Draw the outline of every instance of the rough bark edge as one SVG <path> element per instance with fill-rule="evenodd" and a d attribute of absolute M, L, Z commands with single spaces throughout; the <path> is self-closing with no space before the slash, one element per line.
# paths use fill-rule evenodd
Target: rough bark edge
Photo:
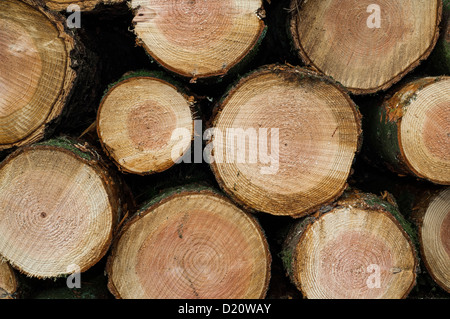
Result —
<path fill-rule="evenodd" d="M 422 228 L 424 218 L 429 206 L 434 199 L 442 192 L 446 190 L 446 187 L 436 189 L 431 189 L 423 192 L 416 197 L 414 206 L 412 208 L 411 215 L 411 219 L 418 229 L 417 233 L 418 233 L 419 250 L 422 262 L 427 270 L 427 272 L 430 276 L 442 289 L 448 293 L 450 293 L 450 286 L 444 283 L 437 278 L 436 277 L 433 270 L 428 262 L 426 257 L 424 248 L 421 228 Z"/>
<path fill-rule="evenodd" d="M 105 190 L 108 196 L 108 200 L 112 210 L 112 226 L 108 237 L 104 247 L 100 250 L 96 259 L 92 259 L 89 264 L 81 267 L 80 272 L 85 272 L 101 260 L 106 254 L 110 248 L 113 238 L 118 230 L 118 226 L 123 214 L 130 208 L 126 201 L 122 200 L 120 190 L 120 183 L 112 173 L 107 163 L 103 160 L 100 154 L 91 146 L 75 139 L 65 137 L 61 137 L 28 146 L 22 147 L 18 149 L 8 156 L 4 161 L 0 163 L 0 170 L 17 157 L 27 152 L 31 152 L 35 150 L 57 150 L 73 157 L 79 161 L 93 169 L 101 179 Z M 12 267 L 28 277 L 41 279 L 50 278 L 57 278 L 63 276 L 70 275 L 67 273 L 61 274 L 50 277 L 46 276 L 43 277 L 35 274 L 30 274 L 19 267 L 14 262 L 9 260 L 5 257 L 1 257 L 11 264 Z"/>
<path fill-rule="evenodd" d="M 112 149 L 106 145 L 100 137 L 100 128 L 99 124 L 100 118 L 99 116 L 105 101 L 113 90 L 123 84 L 136 79 L 149 79 L 158 81 L 171 87 L 183 96 L 189 105 L 192 119 L 193 131 L 191 138 L 192 142 L 194 139 L 194 122 L 199 116 L 198 97 L 193 94 L 186 88 L 175 80 L 162 72 L 155 71 L 139 70 L 140 71 L 130 72 L 125 74 L 117 81 L 109 85 L 102 98 L 97 112 L 97 116 L 95 124 L 97 135 L 99 137 L 99 141 L 103 150 L 106 154 L 116 166 L 121 173 L 138 175 L 143 176 L 160 173 L 167 170 L 176 165 L 176 162 L 168 163 L 157 170 L 154 170 L 142 172 L 134 171 L 130 170 L 118 163 L 112 154 L 114 153 Z M 183 155 L 178 160 L 185 156 Z"/>
<path fill-rule="evenodd" d="M 0 286 L 0 300 L 7 299 L 19 299 L 19 281 L 16 272 L 12 266 L 5 260 L 4 261 L 2 256 L 0 256 L 0 264 L 4 264 L 10 271 L 10 278 L 13 286 L 13 290 L 12 291 L 8 291 L 4 289 L 4 288 Z"/>
<path fill-rule="evenodd" d="M 446 185 L 450 185 L 450 181 L 446 182 L 438 181 L 432 178 L 425 176 L 421 174 L 411 165 L 403 151 L 403 147 L 401 141 L 401 118 L 400 118 L 397 126 L 398 130 L 397 132 L 398 136 L 399 149 L 406 165 L 407 169 L 414 175 L 420 178 L 425 179 L 432 182 L 432 183 Z M 416 85 L 417 89 L 413 96 L 408 100 L 408 104 L 415 99 L 418 92 L 419 92 L 427 86 L 438 82 L 442 80 L 449 79 L 450 81 L 450 77 L 444 76 L 437 77 L 430 77 L 418 80 L 413 82 L 412 85 Z M 405 111 L 407 107 L 407 104 L 403 106 L 403 111 Z"/>
<path fill-rule="evenodd" d="M 67 29 L 63 17 L 57 13 L 46 10 L 39 6 L 39 0 L 20 0 L 21 2 L 44 15 L 54 26 L 59 34 L 59 38 L 63 39 L 66 46 L 66 71 L 63 83 L 58 96 L 46 119 L 41 125 L 27 136 L 16 142 L 5 144 L 0 144 L 0 150 L 6 150 L 11 148 L 29 145 L 43 139 L 48 131 L 48 127 L 51 122 L 61 116 L 63 110 L 73 92 L 77 75 L 74 66 L 78 64 L 76 60 L 73 59 L 76 50 L 82 44 L 75 38 L 74 34 Z"/>
<path fill-rule="evenodd" d="M 46 6 L 53 11 L 66 11 L 68 6 L 74 4 L 79 6 L 81 11 L 85 12 L 88 11 L 92 11 L 103 5 L 111 5 L 120 4 L 125 2 L 128 0 L 75 0 L 69 3 L 58 3 L 52 0 L 39 0 L 42 2 L 42 6 Z"/>
<path fill-rule="evenodd" d="M 248 81 L 263 74 L 273 73 L 281 77 L 286 78 L 290 81 L 300 81 L 305 77 L 319 80 L 335 87 L 346 99 L 354 111 L 355 119 L 358 129 L 358 138 L 354 161 L 356 160 L 356 156 L 361 150 L 363 142 L 362 120 L 362 116 L 357 106 L 350 97 L 346 88 L 331 78 L 304 67 L 296 67 L 288 65 L 274 64 L 266 65 L 249 72 L 236 82 L 229 86 L 226 92 L 214 107 L 211 119 L 207 124 L 207 127 L 215 127 L 219 116 L 226 105 L 233 95 L 235 91 Z M 245 210 L 254 213 L 260 212 L 246 203 L 234 193 L 226 187 L 224 182 L 219 173 L 216 163 L 214 162 L 209 165 L 218 184 L 223 191 L 239 206 Z M 299 218 L 304 217 L 334 202 L 340 197 L 348 187 L 348 182 L 345 182 L 342 188 L 335 193 L 337 194 L 328 200 L 302 212 L 297 214 L 273 214 L 276 216 L 289 216 L 293 218 Z M 213 143 L 214 137 L 206 142 L 206 144 Z M 352 170 L 349 170 L 349 177 L 351 176 Z"/>
<path fill-rule="evenodd" d="M 304 239 L 305 235 L 312 224 L 328 213 L 331 213 L 338 209 L 348 207 L 352 207 L 379 213 L 383 214 L 392 220 L 409 244 L 410 244 L 414 261 L 413 273 L 414 279 L 410 286 L 405 292 L 401 299 L 405 299 L 409 295 L 416 284 L 419 271 L 419 254 L 417 238 L 412 224 L 405 219 L 399 211 L 394 199 L 390 197 L 386 200 L 370 193 L 361 193 L 356 190 L 349 190 L 337 201 L 333 204 L 319 211 L 313 216 L 306 217 L 295 222 L 291 227 L 285 240 L 282 245 L 282 249 L 280 253 L 286 273 L 286 275 L 302 294 L 306 298 L 306 294 L 296 276 L 293 272 L 294 265 L 298 263 L 297 254 L 296 254 L 298 247 Z"/>
<path fill-rule="evenodd" d="M 379 106 L 375 106 L 370 121 L 372 126 L 371 141 L 374 147 L 378 150 L 377 155 L 392 172 L 402 175 L 410 175 L 437 184 L 448 185 L 445 183 L 432 179 L 417 172 L 408 160 L 404 152 L 401 141 L 401 126 L 402 118 L 407 111 L 408 106 L 417 98 L 417 94 L 426 87 L 446 79 L 450 79 L 448 76 L 438 76 L 436 77 L 429 77 L 417 78 L 401 85 L 399 88 L 395 88 L 394 92 L 387 96 Z"/>
<path fill-rule="evenodd" d="M 381 91 L 385 91 L 398 82 L 408 74 L 418 67 L 422 62 L 428 58 L 433 51 L 438 41 L 443 9 L 443 5 L 442 0 L 435 0 L 438 2 L 434 35 L 430 45 L 420 57 L 398 74 L 393 76 L 391 80 L 373 89 L 347 88 L 353 95 L 364 95 L 373 94 Z M 290 36 L 295 50 L 303 62 L 314 70 L 320 73 L 324 72 L 317 66 L 314 63 L 309 57 L 300 43 L 297 31 L 298 17 L 298 11 L 300 10 L 304 0 L 291 0 L 290 10 L 291 14 L 289 18 L 289 24 Z"/>
<path fill-rule="evenodd" d="M 433 70 L 441 74 L 450 75 L 450 11 L 450 0 L 443 0 L 443 14 L 441 22 L 441 34 L 434 50 L 430 56 L 430 62 Z"/>
<path fill-rule="evenodd" d="M 126 220 L 114 240 L 112 246 L 110 255 L 108 257 L 105 272 L 108 276 L 108 288 L 112 295 L 117 299 L 122 299 L 119 292 L 111 278 L 113 273 L 112 268 L 113 261 L 116 256 L 116 251 L 122 236 L 131 226 L 133 223 L 137 222 L 142 218 L 148 214 L 152 214 L 156 208 L 168 202 L 174 198 L 189 195 L 206 195 L 215 196 L 233 205 L 235 204 L 227 198 L 223 193 L 209 186 L 198 184 L 189 184 L 183 186 L 165 189 L 161 193 L 142 205 L 134 214 L 133 216 Z M 267 259 L 266 276 L 263 290 L 259 299 L 265 298 L 268 290 L 271 277 L 271 264 L 272 258 L 267 240 L 266 235 L 258 220 L 251 213 L 241 210 L 252 224 L 253 223 L 258 231 L 264 245 L 264 249 Z"/>
<path fill-rule="evenodd" d="M 261 6 L 255 13 L 259 19 L 260 25 L 258 32 L 250 46 L 239 56 L 233 62 L 228 64 L 227 67 L 217 71 L 198 75 L 194 75 L 177 69 L 169 65 L 156 56 L 134 30 L 134 23 L 132 30 L 131 30 L 136 37 L 136 45 L 141 46 L 145 50 L 151 61 L 157 62 L 157 64 L 173 74 L 182 78 L 187 79 L 192 83 L 196 83 L 199 80 L 208 80 L 216 78 L 222 78 L 227 75 L 240 71 L 258 51 L 259 47 L 266 35 L 267 31 L 267 27 L 264 21 L 265 15 L 264 4 L 262 0 L 261 1 Z M 136 15 L 139 6 L 132 8 L 129 2 L 130 9 L 133 11 L 133 15 Z"/>

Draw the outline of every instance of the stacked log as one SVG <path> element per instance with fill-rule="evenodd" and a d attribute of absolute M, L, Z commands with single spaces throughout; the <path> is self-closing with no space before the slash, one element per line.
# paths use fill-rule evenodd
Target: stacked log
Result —
<path fill-rule="evenodd" d="M 120 170 L 136 174 L 150 174 L 165 171 L 176 163 L 190 147 L 194 134 L 195 98 L 181 91 L 179 87 L 155 75 L 140 72 L 126 75 L 110 88 L 103 98 L 99 108 L 96 125 L 99 138 L 105 150 L 118 166 Z M 178 130 L 187 132 L 187 136 L 179 141 L 172 138 L 173 133 Z M 180 149 L 176 156 L 173 151 L 176 146 Z"/>
<path fill-rule="evenodd" d="M 210 160 L 213 171 L 220 185 L 233 199 L 249 209 L 279 215 L 299 217 L 333 201 L 343 193 L 355 156 L 359 149 L 361 141 L 361 130 L 360 115 L 353 102 L 342 88 L 331 80 L 311 71 L 282 65 L 280 66 L 267 66 L 244 77 L 225 95 L 215 111 L 211 144 L 213 156 Z"/>
<path fill-rule="evenodd" d="M 290 32 L 294 46 L 302 60 L 315 69 L 333 78 L 347 87 L 355 94 L 367 94 L 385 90 L 409 73 L 430 55 L 439 37 L 439 29 L 442 13 L 442 1 L 438 0 L 424 2 L 419 4 L 413 0 L 400 2 L 384 1 L 378 1 L 376 5 L 371 1 L 347 1 L 343 2 L 334 0 L 315 2 L 311 1 L 291 0 L 291 9 Z"/>
<path fill-rule="evenodd" d="M 386 299 L 448 297 L 450 282 L 449 216 L 450 199 L 450 96 L 447 54 L 448 1 L 392 1 L 330 0 L 316 1 L 210 0 L 206 1 L 118 0 L 1 0 L 0 13 L 0 298 L 235 299 L 291 298 Z M 420 184 L 420 192 L 409 198 L 407 190 Z M 433 289 L 424 288 L 424 275 L 429 275 Z M 74 12 L 81 25 L 68 24 Z"/>
<path fill-rule="evenodd" d="M 449 92 L 450 82 L 447 76 L 425 77 L 405 82 L 382 102 L 372 108 L 368 113 L 368 127 L 372 133 L 367 138 L 376 155 L 388 167 L 393 171 L 399 174 L 411 175 L 417 178 L 425 179 L 437 184 L 450 185 L 450 141 L 449 137 L 450 125 L 450 96 Z"/>
<path fill-rule="evenodd" d="M 449 275 L 450 271 L 449 250 L 449 233 L 450 229 L 449 225 L 450 219 L 450 187 L 424 191 L 417 196 L 413 209 L 413 219 L 417 225 L 420 243 L 421 255 L 425 265 L 430 275 L 442 288 L 448 292 L 450 291 L 450 279 Z"/>
<path fill-rule="evenodd" d="M 166 191 L 140 208 L 137 213 L 122 229 L 108 261 L 107 270 L 109 278 L 108 286 L 116 298 L 135 299 L 149 298 L 154 299 L 164 298 L 173 299 L 252 299 L 263 298 L 266 294 L 270 277 L 270 267 L 271 257 L 264 233 L 255 219 L 237 207 L 222 195 L 208 189 L 196 186 L 185 187 Z"/>
<path fill-rule="evenodd" d="M 343 196 L 330 211 L 320 212 L 314 216 L 302 219 L 294 224 L 284 244 L 283 259 L 287 271 L 292 281 L 308 299 L 372 299 L 376 298 L 387 299 L 406 298 L 415 284 L 418 263 L 415 245 L 412 241 L 413 236 L 410 225 L 404 219 L 395 206 L 372 194 L 355 192 Z"/>
<path fill-rule="evenodd" d="M 93 266 L 106 254 L 123 213 L 123 204 L 119 184 L 109 172 L 109 168 L 104 164 L 100 155 L 87 144 L 64 138 L 59 138 L 21 148 L 10 155 L 3 161 L 0 170 L 1 207 L 0 212 L 0 249 L 3 257 L 17 269 L 31 277 L 45 278 L 54 277 L 85 271 Z"/>
<path fill-rule="evenodd" d="M 134 31 L 138 41 L 153 59 L 174 73 L 189 78 L 193 81 L 203 78 L 222 76 L 237 68 L 256 51 L 266 32 L 266 27 L 262 19 L 265 15 L 262 0 L 226 1 L 217 0 L 209 1 L 168 1 L 134 0 L 129 3 L 135 12 Z"/>

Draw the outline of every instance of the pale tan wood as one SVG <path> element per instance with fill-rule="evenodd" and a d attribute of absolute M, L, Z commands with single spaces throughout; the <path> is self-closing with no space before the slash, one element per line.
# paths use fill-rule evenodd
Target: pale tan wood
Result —
<path fill-rule="evenodd" d="M 0 254 L 15 268 L 29 276 L 41 278 L 55 277 L 89 269 L 104 256 L 112 240 L 113 233 L 120 217 L 118 186 L 105 167 L 100 164 L 98 154 L 87 152 L 87 145 L 74 143 L 71 150 L 60 146 L 58 141 L 52 145 L 35 145 L 19 149 L 4 160 L 0 168 Z"/>
<path fill-rule="evenodd" d="M 225 74 L 253 49 L 262 35 L 265 27 L 260 15 L 263 15 L 261 0 L 220 0 L 198 1 L 184 0 L 180 1 L 150 0 L 131 0 L 131 7 L 135 10 L 134 29 L 138 41 L 156 61 L 171 71 L 194 79 Z"/>
<path fill-rule="evenodd" d="M 11 266 L 7 262 L 0 260 L 0 299 L 14 299 L 16 293 L 18 289 L 18 283 L 17 278 L 15 272 Z"/>
<path fill-rule="evenodd" d="M 74 48 L 74 39 L 64 31 L 64 22 L 61 16 L 47 12 L 39 7 L 30 5 L 18 0 L 6 0 L 0 2 L 0 67 L 1 71 L 0 76 L 0 150 L 32 143 L 42 138 L 45 131 L 45 125 L 60 115 L 72 88 L 76 74 L 71 67 L 71 60 L 70 53 Z M 33 4 L 35 1 L 27 1 Z"/>
<path fill-rule="evenodd" d="M 414 208 L 414 217 L 418 222 L 421 252 L 422 257 L 429 274 L 445 291 L 450 292 L 450 186 L 436 191 L 432 192 L 419 197 Z"/>
<path fill-rule="evenodd" d="M 284 251 L 285 265 L 292 281 L 307 299 L 397 299 L 406 298 L 416 283 L 416 273 L 418 269 L 417 253 L 412 238 L 406 230 L 410 231 L 410 225 L 403 219 L 399 219 L 398 210 L 388 203 L 370 194 L 356 194 L 338 201 L 334 207 L 324 213 L 317 212 L 314 218 L 309 217 L 296 223 L 286 239 Z"/>
<path fill-rule="evenodd" d="M 190 146 L 194 133 L 194 121 L 190 106 L 194 104 L 194 99 L 179 91 L 177 87 L 163 80 L 153 77 L 132 77 L 118 83 L 111 88 L 101 102 L 97 118 L 97 131 L 101 142 L 108 154 L 119 167 L 123 171 L 136 174 L 148 174 L 161 172 L 173 166 Z M 180 139 L 176 130 L 182 130 L 189 134 L 186 139 Z M 175 156 L 171 153 L 175 147 L 180 149 L 179 155 Z"/>
<path fill-rule="evenodd" d="M 450 185 L 450 77 L 445 77 L 441 78 L 429 78 L 430 81 L 436 80 L 436 82 L 417 89 L 407 106 L 404 109 L 399 130 L 399 140 L 403 153 L 411 168 L 416 175 L 439 184 Z"/>
<path fill-rule="evenodd" d="M 138 214 L 125 225 L 118 237 L 108 260 L 107 270 L 110 290 L 117 298 L 128 299 L 216 299 L 247 299 L 264 298 L 266 293 L 270 276 L 270 267 L 271 259 L 266 240 L 261 228 L 253 217 L 239 209 L 226 198 L 208 190 L 182 190 L 164 194 L 152 204 L 140 210 Z"/>
<path fill-rule="evenodd" d="M 226 96 L 217 108 L 212 127 L 220 133 L 213 136 L 211 141 L 214 157 L 211 166 L 219 184 L 236 202 L 251 209 L 272 214 L 296 217 L 304 216 L 320 206 L 332 201 L 341 195 L 345 187 L 354 158 L 360 147 L 361 127 L 359 112 L 345 91 L 332 81 L 305 69 L 282 66 L 266 66 L 241 79 Z M 241 129 L 238 138 L 246 138 L 244 148 L 239 149 L 237 140 L 232 145 L 227 136 L 229 129 Z M 263 149 L 272 160 L 265 163 L 261 151 Z M 278 130 L 278 137 L 272 140 L 272 129 Z M 246 134 L 251 131 L 255 132 L 251 142 Z M 229 161 L 228 157 L 234 151 L 235 155 Z M 278 150 L 271 147 L 278 144 Z M 267 129 L 265 133 L 259 129 Z M 238 158 L 245 154 L 243 159 Z"/>
<path fill-rule="evenodd" d="M 406 81 L 399 87 L 394 88 L 382 101 L 368 110 L 368 130 L 367 139 L 375 157 L 379 158 L 381 163 L 397 174 L 408 175 L 442 185 L 450 185 L 450 179 L 450 125 L 450 78 L 446 75 L 436 77 L 424 77 Z"/>
<path fill-rule="evenodd" d="M 375 4 L 370 0 L 335 0 L 313 1 L 292 0 L 291 7 L 292 17 L 290 26 L 294 45 L 305 62 L 321 72 L 332 77 L 356 94 L 363 94 L 372 93 L 386 89 L 399 80 L 417 66 L 422 61 L 428 57 L 436 44 L 439 34 L 439 25 L 442 13 L 442 2 L 438 0 L 423 1 L 409 0 L 380 0 L 375 3 L 380 9 L 380 28 L 370 28 L 367 23 L 373 11 L 367 12 L 369 6 Z"/>

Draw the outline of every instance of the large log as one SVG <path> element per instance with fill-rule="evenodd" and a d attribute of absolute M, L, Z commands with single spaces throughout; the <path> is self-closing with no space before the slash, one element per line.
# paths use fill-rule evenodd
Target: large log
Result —
<path fill-rule="evenodd" d="M 367 122 L 366 139 L 370 145 L 370 152 L 373 156 L 372 160 L 381 160 L 381 164 L 398 174 L 409 175 L 438 184 L 449 185 L 450 181 L 450 83 L 450 78 L 445 76 L 429 77 L 411 80 L 394 89 L 392 93 L 386 96 L 382 102 L 377 105 L 367 107 Z"/>
<path fill-rule="evenodd" d="M 264 234 L 257 221 L 250 215 L 242 211 L 225 197 L 210 189 L 194 185 L 166 191 L 142 206 L 133 217 L 126 222 L 115 242 L 108 260 L 107 270 L 110 290 L 116 298 L 185 299 L 229 299 L 264 298 L 267 290 L 270 277 L 271 256 Z"/>
<path fill-rule="evenodd" d="M 219 0 L 199 1 L 131 0 L 131 6 L 135 12 L 134 29 L 138 43 L 143 46 L 152 58 L 168 70 L 193 80 L 224 75 L 244 64 L 257 49 L 265 34 L 266 30 L 263 20 L 264 13 L 261 0 L 235 0 L 227 1 Z"/>
<path fill-rule="evenodd" d="M 439 75 L 450 75 L 450 11 L 450 0 L 443 0 L 443 13 L 441 23 L 441 27 L 440 36 L 435 48 L 431 55 L 429 60 L 434 72 L 435 72 Z"/>
<path fill-rule="evenodd" d="M 85 48 L 76 36 L 66 28 L 66 22 L 62 15 L 43 9 L 38 1 L 30 0 L 6 0 L 0 2 L 0 67 L 1 71 L 0 76 L 0 150 L 31 144 L 44 138 L 51 134 L 61 116 L 69 104 L 78 106 L 86 104 L 86 98 L 91 96 L 88 92 L 96 88 L 95 73 L 95 56 Z M 77 95 L 74 99 L 74 91 L 78 88 Z"/>
<path fill-rule="evenodd" d="M 450 292 L 450 187 L 435 189 L 423 192 L 415 198 L 412 216 L 418 227 L 419 240 L 422 259 L 428 272 L 438 285 L 448 292 Z"/>
<path fill-rule="evenodd" d="M 0 166 L 0 253 L 15 268 L 31 277 L 43 278 L 56 277 L 77 272 L 84 272 L 98 262 L 108 250 L 120 218 L 126 208 L 122 199 L 120 180 L 114 176 L 109 166 L 104 163 L 99 153 L 85 143 L 66 138 L 58 138 L 18 149 L 4 160 Z"/>
<path fill-rule="evenodd" d="M 337 299 L 361 299 L 370 298 L 393 299 L 406 298 L 415 284 L 418 265 L 414 228 L 400 215 L 396 206 L 372 194 L 356 193 L 345 194 L 335 205 L 324 212 L 319 212 L 313 216 L 309 216 L 294 223 L 285 241 L 282 256 L 286 271 L 291 280 L 307 299 L 330 298 Z"/>
<path fill-rule="evenodd" d="M 205 132 L 205 137 L 210 139 L 205 154 L 213 154 L 208 160 L 219 184 L 234 201 L 251 210 L 286 216 L 301 217 L 328 203 L 333 201 L 343 193 L 355 156 L 361 146 L 361 125 L 359 112 L 345 90 L 330 79 L 305 69 L 280 65 L 269 65 L 259 69 L 242 78 L 222 99 L 216 108 L 212 123 L 212 131 Z"/>
<path fill-rule="evenodd" d="M 375 2 L 371 0 L 335 0 L 313 1 L 291 0 L 291 9 L 290 32 L 294 47 L 303 61 L 318 71 L 330 76 L 356 94 L 367 94 L 387 89 L 415 68 L 431 54 L 439 36 L 439 28 L 442 12 L 442 0 L 423 1 L 407 0 L 402 1 L 380 0 Z"/>

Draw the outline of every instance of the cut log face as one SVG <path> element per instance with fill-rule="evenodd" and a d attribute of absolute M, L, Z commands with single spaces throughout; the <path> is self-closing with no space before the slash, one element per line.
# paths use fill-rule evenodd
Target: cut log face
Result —
<path fill-rule="evenodd" d="M 137 216 L 128 222 L 122 230 L 109 258 L 107 267 L 110 291 L 118 298 L 129 299 L 216 299 L 229 299 L 264 298 L 270 277 L 270 265 L 271 259 L 266 240 L 258 223 L 249 215 L 242 211 L 224 197 L 213 192 L 212 191 L 184 191 L 163 195 L 161 200 L 140 211 Z"/>
<path fill-rule="evenodd" d="M 4 149 L 31 143 L 42 138 L 46 123 L 58 116 L 61 112 L 72 86 L 75 74 L 70 67 L 70 52 L 73 47 L 73 40 L 63 30 L 63 23 L 55 16 L 17 0 L 5 0 L 0 2 L 0 67 L 1 71 L 0 76 L 0 149 Z"/>
<path fill-rule="evenodd" d="M 446 188 L 440 192 L 433 199 L 430 203 L 424 215 L 420 229 L 421 247 L 424 261 L 430 274 L 441 287 L 450 293 L 450 188 Z"/>
<path fill-rule="evenodd" d="M 313 1 L 292 0 L 291 8 L 292 14 L 290 29 L 294 46 L 305 63 L 330 76 L 356 94 L 363 94 L 372 93 L 386 89 L 416 67 L 423 60 L 427 58 L 433 49 L 437 41 L 439 33 L 439 25 L 442 13 L 442 2 L 438 0 L 418 2 L 414 0 L 398 1 L 384 0 L 376 1 L 376 5 L 372 0 L 335 0 Z"/>
<path fill-rule="evenodd" d="M 373 208 L 360 206 L 350 203 L 341 205 L 317 218 L 308 218 L 300 232 L 291 237 L 297 239 L 290 242 L 292 251 L 287 255 L 290 262 L 289 269 L 291 279 L 307 299 L 394 299 L 405 298 L 415 284 L 417 263 L 415 249 L 399 222 L 380 205 Z"/>
<path fill-rule="evenodd" d="M 194 124 L 191 109 L 191 101 L 174 86 L 157 78 L 147 77 L 133 77 L 118 83 L 113 87 L 103 99 L 98 112 L 97 123 L 98 135 L 107 153 L 116 163 L 122 171 L 138 174 L 149 174 L 163 171 L 173 166 L 190 146 L 193 138 Z M 179 139 L 180 133 L 173 140 L 172 135 L 177 132 L 186 132 L 187 138 Z M 179 150 L 176 154 L 172 154 L 174 149 Z"/>
<path fill-rule="evenodd" d="M 418 90 L 413 99 L 405 109 L 401 122 L 399 132 L 400 137 L 399 141 L 403 151 L 404 155 L 412 169 L 418 176 L 423 177 L 440 184 L 450 184 L 450 77 L 440 78 L 436 83 L 430 84 Z"/>
<path fill-rule="evenodd" d="M 198 78 L 222 75 L 242 60 L 256 45 L 263 34 L 265 28 L 264 23 L 259 16 L 262 6 L 262 0 L 219 0 L 197 1 L 186 0 L 178 1 L 154 0 L 131 0 L 131 7 L 136 10 L 134 21 L 134 32 L 143 46 L 152 57 L 166 68 L 185 77 Z"/>
<path fill-rule="evenodd" d="M 450 77 L 442 76 L 440 77 L 426 77 L 407 82 L 387 97 L 385 101 L 373 110 L 369 124 L 372 133 L 368 135 L 371 146 L 387 167 L 396 173 L 409 175 L 430 181 L 437 184 L 450 185 Z"/>
<path fill-rule="evenodd" d="M 88 160 L 76 154 L 86 155 L 74 148 L 74 152 L 55 146 L 38 145 L 20 149 L 6 159 L 0 168 L 0 253 L 16 268 L 30 276 L 41 278 L 54 277 L 78 271 L 84 271 L 91 267 L 106 253 L 112 239 L 112 233 L 119 217 L 117 195 L 114 190 L 114 185 L 105 172 L 95 164 L 96 158 Z"/>
<path fill-rule="evenodd" d="M 0 299 L 14 299 L 14 296 L 18 288 L 18 283 L 15 272 L 10 265 L 6 262 L 0 260 Z"/>
<path fill-rule="evenodd" d="M 313 72 L 302 69 L 283 66 L 266 66 L 242 79 L 229 93 L 219 106 L 214 121 L 215 132 L 211 141 L 214 155 L 211 165 L 214 173 L 221 187 L 238 203 L 251 209 L 276 215 L 303 216 L 320 206 L 334 200 L 342 194 L 355 156 L 360 147 L 360 115 L 352 101 L 344 91 L 332 81 Z"/>

